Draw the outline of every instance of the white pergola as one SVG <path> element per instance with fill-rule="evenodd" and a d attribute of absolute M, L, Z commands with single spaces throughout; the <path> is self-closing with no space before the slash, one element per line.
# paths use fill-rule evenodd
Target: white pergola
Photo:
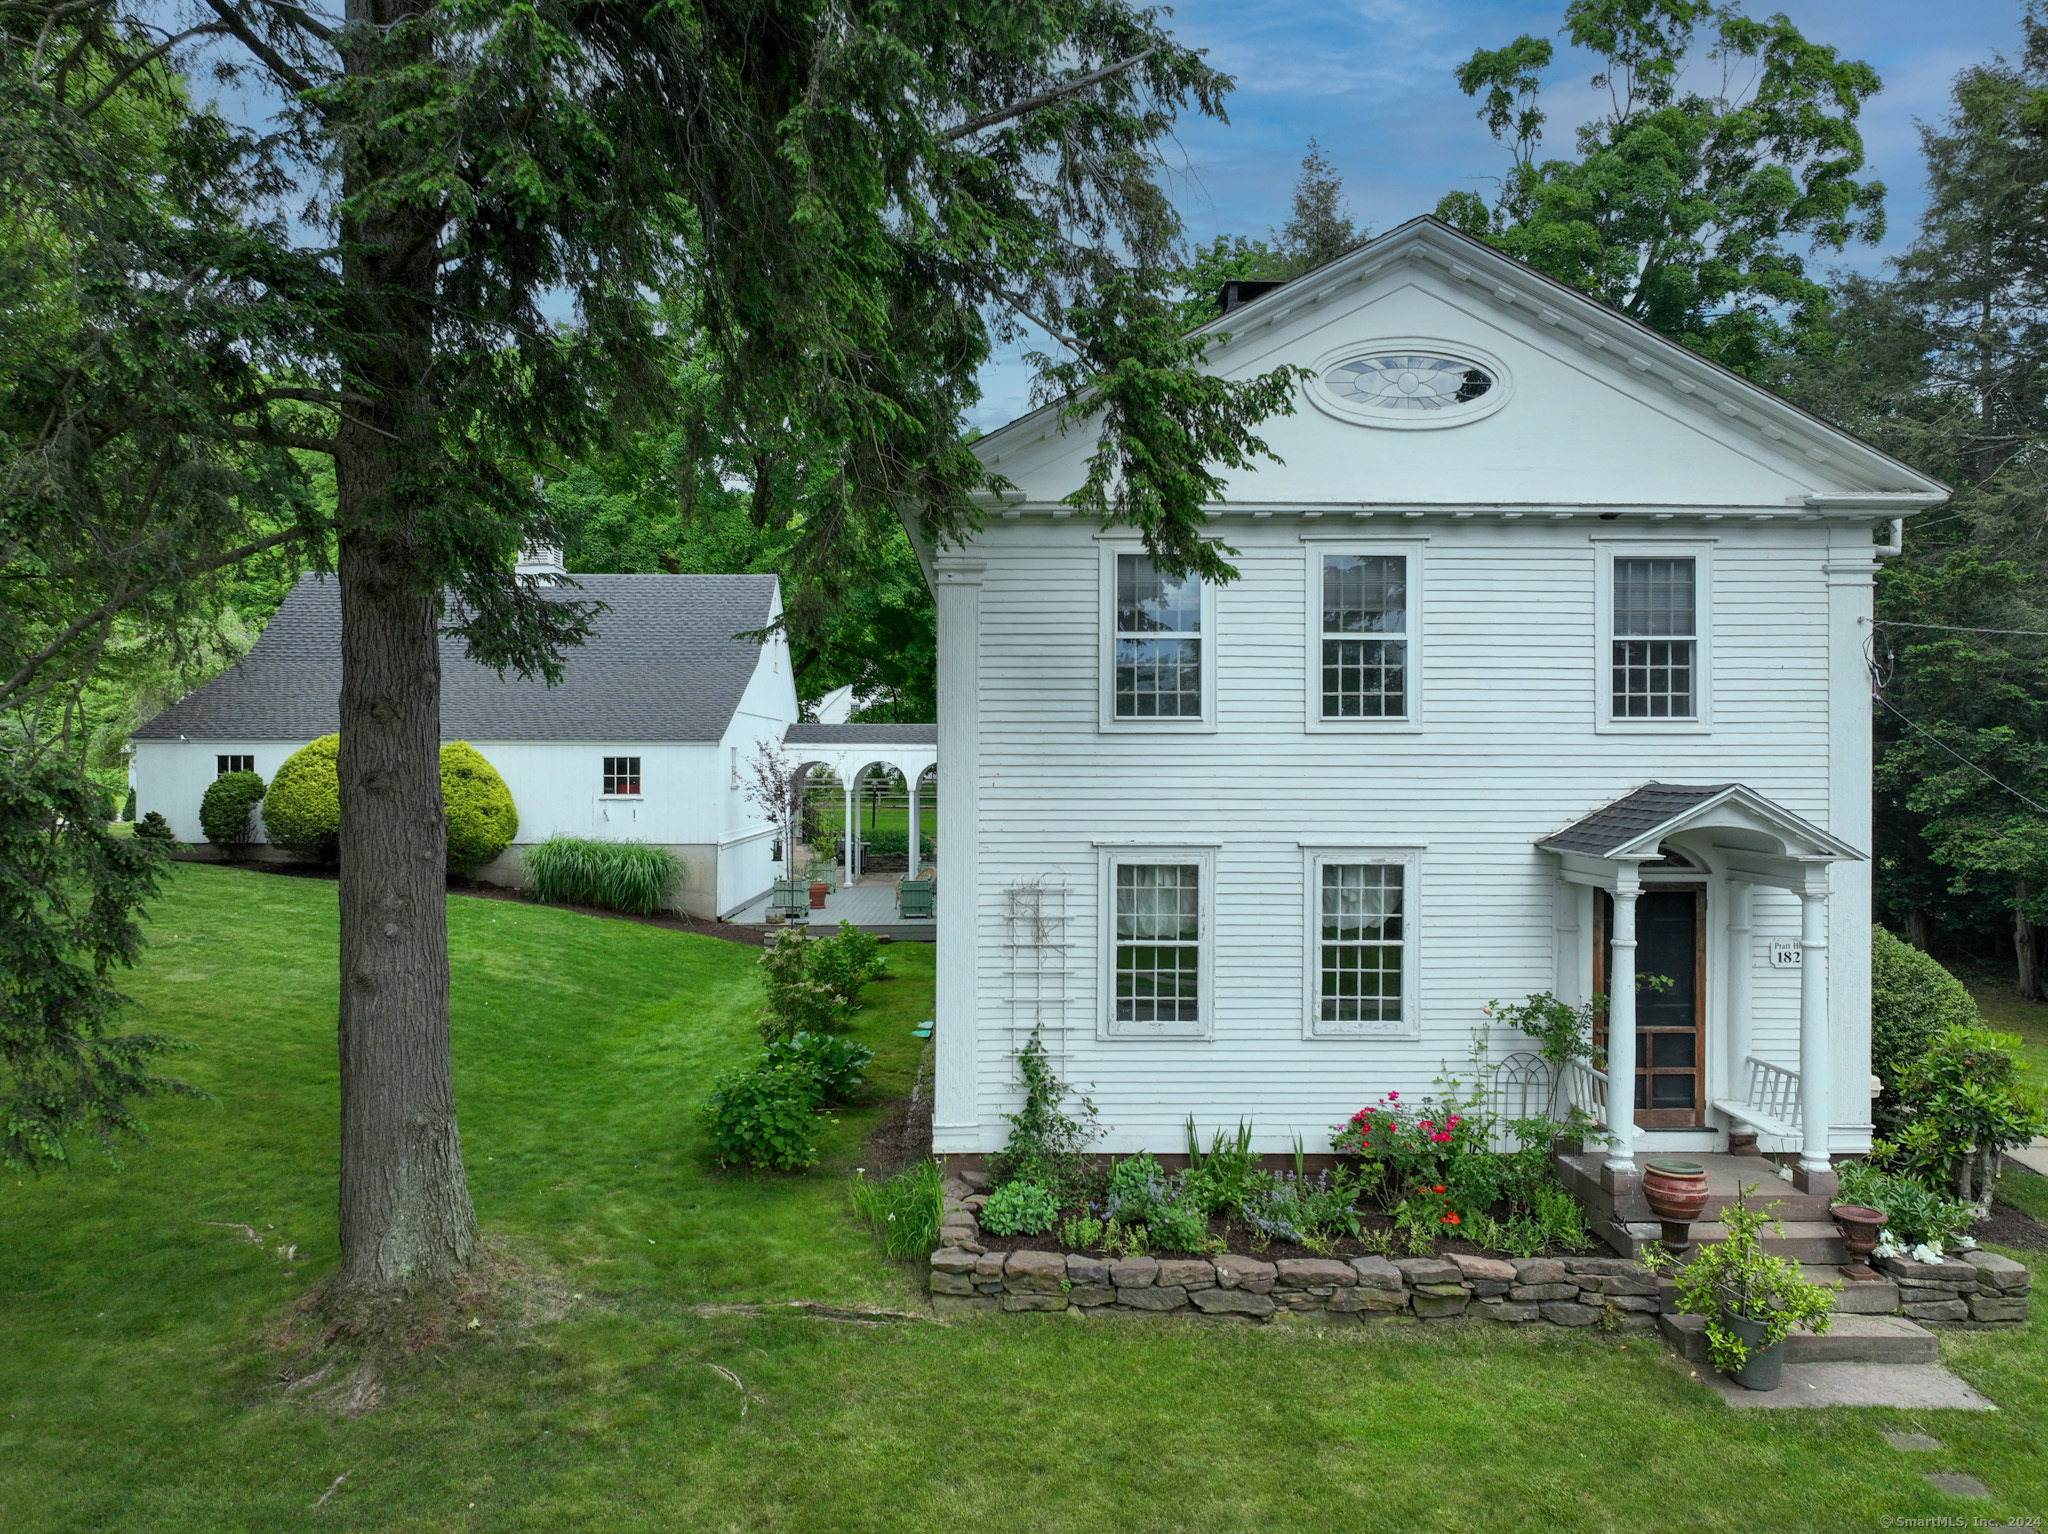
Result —
<path fill-rule="evenodd" d="M 1741 784 L 1691 786 L 1650 783 L 1537 844 L 1557 858 L 1561 880 L 1607 891 L 1613 900 L 1611 974 L 1608 980 L 1606 1125 L 1611 1141 L 1605 1164 L 1609 1177 L 1635 1176 L 1636 902 L 1643 889 L 1643 866 L 1663 859 L 1667 843 L 1719 876 L 1727 889 L 1724 917 L 1731 942 L 1724 1013 L 1730 1064 L 1747 1057 L 1750 1002 L 1750 889 L 1759 885 L 1787 890 L 1799 898 L 1801 914 L 1797 1104 L 1800 1148 L 1796 1179 L 1803 1188 L 1831 1176 L 1830 1134 L 1832 1111 L 1827 965 L 1829 864 L 1863 857 L 1855 849 Z M 1717 1098 L 1714 1108 L 1778 1133 L 1790 1126 L 1741 1099 Z"/>
<path fill-rule="evenodd" d="M 784 734 L 784 751 L 798 763 L 829 769 L 842 786 L 845 821 L 844 843 L 846 850 L 843 883 L 850 886 L 859 875 L 859 851 L 856 836 L 856 798 L 863 775 L 875 768 L 891 768 L 902 775 L 909 789 L 908 840 L 911 871 L 916 871 L 921 828 L 921 794 L 924 776 L 937 766 L 937 727 L 930 724 L 798 724 L 790 725 Z"/>

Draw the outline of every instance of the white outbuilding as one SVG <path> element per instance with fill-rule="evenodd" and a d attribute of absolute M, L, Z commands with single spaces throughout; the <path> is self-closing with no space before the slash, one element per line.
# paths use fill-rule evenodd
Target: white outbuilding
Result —
<path fill-rule="evenodd" d="M 673 850 L 687 868 L 679 904 L 694 917 L 721 918 L 764 897 L 776 876 L 776 830 L 748 800 L 743 788 L 750 758 L 778 745 L 799 713 L 789 650 L 780 632 L 758 639 L 782 613 L 778 580 L 772 575 L 578 575 L 562 595 L 601 602 L 590 640 L 565 652 L 560 685 L 503 676 L 465 657 L 461 640 L 442 640 L 442 737 L 466 741 L 493 763 L 512 793 L 520 824 L 514 847 L 478 875 L 493 883 L 520 884 L 522 847 L 556 835 L 646 842 Z M 132 769 L 138 812 L 161 811 L 180 840 L 203 846 L 198 810 L 207 786 L 226 770 L 251 769 L 269 780 L 293 751 L 339 728 L 340 602 L 332 576 L 302 576 L 248 654 L 221 676 L 180 700 L 136 732 Z M 559 575 L 560 564 L 544 556 L 522 569 Z"/>

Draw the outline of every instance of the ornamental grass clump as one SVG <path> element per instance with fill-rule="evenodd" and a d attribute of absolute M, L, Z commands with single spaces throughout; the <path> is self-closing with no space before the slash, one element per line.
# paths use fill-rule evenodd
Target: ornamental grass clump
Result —
<path fill-rule="evenodd" d="M 869 1182 L 863 1169 L 857 1171 L 850 1191 L 855 1214 L 873 1229 L 888 1256 L 900 1258 L 922 1258 L 937 1244 L 942 1218 L 941 1170 L 937 1161 L 927 1160 L 880 1182 Z"/>
<path fill-rule="evenodd" d="M 633 841 L 605 841 L 556 836 L 527 849 L 524 859 L 534 896 L 546 903 L 591 906 L 636 915 L 653 915 L 672 907 L 672 892 L 687 873 L 683 861 L 667 849 Z"/>

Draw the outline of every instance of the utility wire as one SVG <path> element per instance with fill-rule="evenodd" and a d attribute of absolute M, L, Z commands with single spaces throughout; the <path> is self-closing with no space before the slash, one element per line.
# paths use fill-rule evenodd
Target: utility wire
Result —
<path fill-rule="evenodd" d="M 1897 627 L 1922 630 L 1930 630 L 2012 636 L 2048 637 L 2048 631 L 1984 628 L 1907 622 L 1895 620 L 1865 619 L 1875 627 Z"/>
<path fill-rule="evenodd" d="M 1995 777 L 1990 771 L 1966 757 L 1919 724 L 1887 699 L 1873 688 L 1873 698 L 1903 721 L 1907 726 L 1928 739 L 1944 752 L 2016 798 L 2038 813 L 2048 815 L 2048 808 Z"/>

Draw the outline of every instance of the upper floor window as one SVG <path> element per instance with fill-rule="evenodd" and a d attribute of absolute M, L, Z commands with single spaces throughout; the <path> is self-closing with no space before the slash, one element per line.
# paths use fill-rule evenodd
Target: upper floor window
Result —
<path fill-rule="evenodd" d="M 609 796 L 639 796 L 641 792 L 641 759 L 637 756 L 608 756 L 603 759 L 603 794 Z"/>
<path fill-rule="evenodd" d="M 1113 716 L 1118 719 L 1199 719 L 1203 713 L 1203 595 L 1201 579 L 1191 574 L 1174 578 L 1155 569 L 1149 555 L 1120 553 L 1115 556 Z"/>
<path fill-rule="evenodd" d="M 1612 564 L 1611 709 L 1613 719 L 1693 719 L 1698 717 L 1698 664 L 1697 561 L 1691 557 L 1616 557 Z"/>
<path fill-rule="evenodd" d="M 216 759 L 217 763 L 217 777 L 237 772 L 255 772 L 253 754 L 218 754 Z"/>
<path fill-rule="evenodd" d="M 1408 709 L 1407 558 L 1401 555 L 1325 554 L 1321 558 L 1321 718 L 1328 720 L 1406 717 Z"/>

